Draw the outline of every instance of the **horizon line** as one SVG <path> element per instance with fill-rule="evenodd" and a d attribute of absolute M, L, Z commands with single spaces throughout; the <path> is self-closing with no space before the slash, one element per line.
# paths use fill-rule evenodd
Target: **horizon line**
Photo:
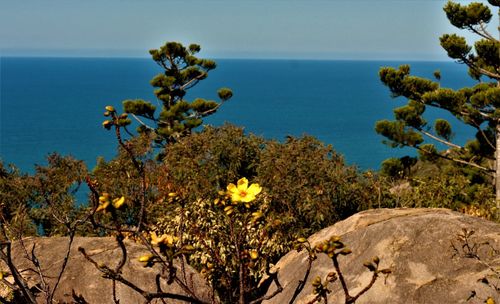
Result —
<path fill-rule="evenodd" d="M 264 61 L 269 60 L 282 61 L 399 61 L 422 62 L 449 62 L 451 63 L 456 62 L 452 59 L 448 58 L 427 58 L 417 57 L 413 58 L 409 57 L 399 58 L 397 57 L 393 58 L 383 57 L 384 58 L 376 57 L 371 58 L 357 57 L 330 57 L 332 58 L 324 57 L 311 57 L 303 56 L 291 57 L 283 56 L 285 57 L 268 56 L 270 57 L 262 56 L 250 57 L 226 56 L 228 57 L 220 56 L 202 56 L 202 58 L 220 60 L 260 60 Z M 112 56 L 98 55 L 77 55 L 55 54 L 24 54 L 20 55 L 8 54 L 4 55 L 0 53 L 0 58 L 16 58 L 23 59 L 21 58 L 44 59 L 145 59 L 152 59 L 148 56 L 137 56 L 133 55 L 129 56 L 125 55 Z"/>
<path fill-rule="evenodd" d="M 332 61 L 375 61 L 379 60 L 400 61 L 404 60 L 409 61 L 444 61 L 451 60 L 444 54 L 425 52 L 406 53 L 404 52 L 374 52 L 362 53 L 353 51 L 331 52 L 288 52 L 270 51 L 256 52 L 234 51 L 215 51 L 205 50 L 198 55 L 202 58 L 224 59 L 245 60 L 279 60 Z M 126 58 L 137 59 L 151 58 L 148 52 L 143 50 L 123 49 L 125 50 L 101 49 L 28 49 L 19 48 L 0 48 L 0 57 L 35 58 L 102 58 L 111 59 L 115 58 L 122 59 Z"/>

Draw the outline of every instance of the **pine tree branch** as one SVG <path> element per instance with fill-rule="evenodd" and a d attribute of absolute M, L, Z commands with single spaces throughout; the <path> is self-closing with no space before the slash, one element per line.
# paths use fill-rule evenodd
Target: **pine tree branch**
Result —
<path fill-rule="evenodd" d="M 472 32 L 488 40 L 492 41 L 496 41 L 496 40 L 486 29 L 483 22 L 481 22 L 480 25 L 480 29 L 478 29 L 472 26 L 468 26 L 467 28 Z"/>
<path fill-rule="evenodd" d="M 182 90 L 186 90 L 192 87 L 198 83 L 199 81 L 205 74 L 201 74 L 196 77 L 193 78 L 179 88 Z"/>
<path fill-rule="evenodd" d="M 463 147 L 453 143 L 440 138 L 420 128 L 416 129 L 417 130 L 423 134 L 445 145 L 454 148 L 459 149 L 463 149 Z"/>
<path fill-rule="evenodd" d="M 471 166 L 484 171 L 492 176 L 493 176 L 492 172 L 494 172 L 494 170 L 484 167 L 474 163 L 455 158 L 445 155 L 438 153 L 431 153 L 428 151 L 417 146 L 412 146 L 416 149 L 425 153 L 434 155 L 439 157 L 445 159 L 458 163 L 466 165 Z"/>
<path fill-rule="evenodd" d="M 484 132 L 484 130 L 480 128 L 481 127 L 474 122 L 472 122 L 473 125 L 478 131 L 482 136 L 488 145 L 494 150 L 496 149 L 495 145 L 491 142 Z"/>
<path fill-rule="evenodd" d="M 471 60 L 470 60 L 464 56 L 462 56 L 461 59 L 466 65 L 484 75 L 494 79 L 496 80 L 500 80 L 500 74 L 490 72 L 490 71 L 485 70 L 485 69 L 478 66 Z"/>
<path fill-rule="evenodd" d="M 154 128 L 146 124 L 134 114 L 130 113 L 129 113 L 135 120 L 145 127 L 151 130 L 155 130 Z"/>

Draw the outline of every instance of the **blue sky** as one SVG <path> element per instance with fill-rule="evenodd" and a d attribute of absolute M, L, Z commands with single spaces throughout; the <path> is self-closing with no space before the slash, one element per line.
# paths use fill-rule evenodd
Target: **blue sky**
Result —
<path fill-rule="evenodd" d="M 445 0 L 217 0 L 84 0 L 0 0 L 0 47 L 3 56 L 65 56 L 136 57 L 148 56 L 147 50 L 158 47 L 166 41 L 176 40 L 186 43 L 197 43 L 202 46 L 203 56 L 222 58 L 297 58 L 322 59 L 399 59 L 438 60 L 447 58 L 437 42 L 442 33 L 457 32 L 448 23 L 442 10 Z M 495 23 L 489 26 L 495 32 Z M 466 4 L 471 1 L 459 1 Z"/>

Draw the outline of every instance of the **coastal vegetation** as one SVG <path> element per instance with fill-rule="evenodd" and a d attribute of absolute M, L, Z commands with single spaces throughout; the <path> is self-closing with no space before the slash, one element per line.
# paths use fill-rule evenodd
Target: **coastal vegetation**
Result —
<path fill-rule="evenodd" d="M 353 303 L 368 290 L 379 276 L 391 274 L 391 269 L 379 269 L 380 258 L 375 257 L 363 265 L 373 274 L 370 283 L 354 296 L 350 294 L 339 266 L 339 259 L 353 252 L 337 236 L 312 248 L 306 237 L 358 212 L 372 208 L 413 207 L 443 207 L 498 221 L 500 189 L 500 126 L 497 108 L 500 80 L 499 42 L 484 28 L 493 16 L 487 6 L 477 3 L 465 6 L 449 2 L 444 9 L 452 25 L 470 30 L 482 37 L 475 45 L 475 54 L 462 37 L 445 34 L 440 41 L 450 57 L 470 66 L 470 76 L 479 81 L 475 87 L 453 90 L 439 87 L 439 72 L 435 81 L 411 76 L 409 66 L 381 69 L 380 78 L 393 95 L 407 97 L 408 104 L 395 110 L 396 121 L 377 122 L 376 131 L 388 138 L 392 147 L 411 146 L 421 151 L 418 158 L 407 157 L 385 161 L 380 172 L 361 172 L 354 166 L 349 166 L 333 148 L 310 136 L 288 137 L 282 141 L 271 140 L 244 132 L 243 128 L 227 124 L 219 127 L 203 126 L 203 118 L 216 112 L 234 94 L 226 87 L 218 91 L 219 101 L 198 98 L 191 101 L 185 100 L 186 92 L 205 78 L 217 66 L 214 61 L 195 57 L 201 47 L 194 44 L 186 47 L 176 42 L 169 42 L 149 54 L 164 71 L 151 80 L 158 103 L 135 99 L 123 101 L 123 112 L 110 105 L 105 107 L 103 127 L 112 132 L 118 145 L 116 156 L 108 161 L 100 158 L 95 168 L 89 170 L 82 161 L 56 154 L 48 156 L 48 166 L 37 166 L 34 174 L 24 174 L 13 166 L 0 163 L 1 239 L 0 256 L 7 268 L 0 273 L 1 280 L 14 291 L 10 301 L 33 303 L 41 296 L 46 303 L 52 303 L 56 289 L 67 264 L 69 250 L 54 286 L 44 283 L 43 267 L 37 264 L 35 248 L 25 248 L 42 283 L 34 288 L 29 287 L 21 271 L 12 264 L 11 243 L 27 236 L 68 236 L 68 249 L 76 236 L 114 236 L 121 251 L 116 265 L 101 265 L 83 248 L 78 248 L 82 255 L 108 279 L 113 282 L 113 295 L 118 284 L 124 284 L 141 294 L 146 302 L 156 299 L 174 299 L 195 303 L 205 303 L 179 279 L 185 269 L 174 263 L 189 264 L 202 274 L 212 289 L 212 303 L 259 303 L 271 297 L 265 293 L 270 284 L 275 284 L 279 293 L 282 289 L 273 265 L 290 250 L 306 250 L 309 255 L 309 268 L 318 254 L 326 254 L 333 262 L 333 270 L 326 279 L 315 278 L 312 283 L 316 297 L 312 303 L 326 301 L 330 284 L 339 281 L 345 293 L 345 303 Z M 131 283 L 121 272 L 128 259 L 125 239 L 142 244 L 150 252 L 134 261 L 148 267 L 160 265 L 161 269 L 150 291 Z M 463 147 L 453 143 L 450 123 L 439 118 L 431 127 L 423 116 L 427 106 L 436 107 L 447 111 L 477 130 L 477 136 Z M 179 283 L 188 295 L 173 295 L 161 290 L 160 281 Z M 89 189 L 87 204 L 76 205 L 75 195 L 83 186 Z M 448 147 L 446 151 L 438 151 L 438 146 L 424 143 L 424 135 Z M 76 303 L 87 303 L 80 295 L 73 295 Z M 489 0 L 490 5 L 500 7 L 500 2 Z M 481 81 L 485 76 L 494 82 Z M 129 129 L 134 124 L 138 127 L 135 131 Z"/>
<path fill-rule="evenodd" d="M 382 120 L 377 123 L 376 131 L 388 139 L 387 144 L 393 147 L 409 146 L 419 150 L 419 163 L 393 159 L 384 162 L 385 172 L 401 172 L 404 167 L 409 171 L 418 164 L 437 164 L 440 172 L 454 176 L 466 176 L 471 189 L 465 192 L 475 192 L 484 185 L 493 184 L 490 188 L 495 189 L 496 204 L 491 204 L 491 199 L 485 197 L 481 206 L 498 218 L 500 213 L 500 118 L 498 109 L 500 92 L 500 62 L 499 49 L 500 41 L 486 28 L 494 15 L 486 4 L 475 2 L 465 5 L 449 1 L 443 8 L 450 23 L 457 28 L 470 31 L 479 37 L 473 47 L 467 43 L 465 38 L 456 34 L 443 34 L 439 42 L 450 58 L 468 66 L 469 76 L 478 81 L 476 85 L 456 90 L 440 87 L 441 72 L 436 71 L 434 80 L 410 75 L 410 65 L 402 65 L 398 69 L 385 67 L 380 70 L 380 79 L 390 90 L 393 97 L 403 97 L 407 99 L 407 104 L 394 110 L 395 121 Z M 453 142 L 453 132 L 451 124 L 446 119 L 437 119 L 433 122 L 429 122 L 423 117 L 427 108 L 436 108 L 450 113 L 460 121 L 476 130 L 476 136 L 463 145 Z M 488 0 L 489 4 L 498 9 L 500 2 L 493 0 Z M 440 160 L 446 160 L 454 163 L 454 165 L 444 163 Z"/>

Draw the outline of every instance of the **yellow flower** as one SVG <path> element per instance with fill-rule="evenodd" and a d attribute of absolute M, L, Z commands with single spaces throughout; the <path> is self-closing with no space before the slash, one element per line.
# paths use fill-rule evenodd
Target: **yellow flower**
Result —
<path fill-rule="evenodd" d="M 125 201 L 125 197 L 116 198 L 112 200 L 112 203 L 111 203 L 109 194 L 107 193 L 103 193 L 103 195 L 99 197 L 99 205 L 96 210 L 96 212 L 98 212 L 102 211 L 105 213 L 111 210 L 109 209 L 112 208 L 118 209 L 124 205 Z"/>
<path fill-rule="evenodd" d="M 151 244 L 154 245 L 166 245 L 169 247 L 173 247 L 175 241 L 177 241 L 177 238 L 173 236 L 165 234 L 164 234 L 160 237 L 159 238 L 155 232 L 151 232 Z"/>
<path fill-rule="evenodd" d="M 117 209 L 119 209 L 125 202 L 125 197 L 123 196 L 120 198 L 115 198 L 113 201 L 113 206 Z"/>
<path fill-rule="evenodd" d="M 256 183 L 252 184 L 248 187 L 248 181 L 245 177 L 238 180 L 237 185 L 230 183 L 227 187 L 228 195 L 230 195 L 233 202 L 239 202 L 248 203 L 255 200 L 257 194 L 261 193 L 262 188 Z"/>
<path fill-rule="evenodd" d="M 101 202 L 97 208 L 96 211 L 97 212 L 103 211 L 105 214 L 108 210 L 110 205 L 110 202 L 108 201 L 104 201 L 106 202 Z"/>

